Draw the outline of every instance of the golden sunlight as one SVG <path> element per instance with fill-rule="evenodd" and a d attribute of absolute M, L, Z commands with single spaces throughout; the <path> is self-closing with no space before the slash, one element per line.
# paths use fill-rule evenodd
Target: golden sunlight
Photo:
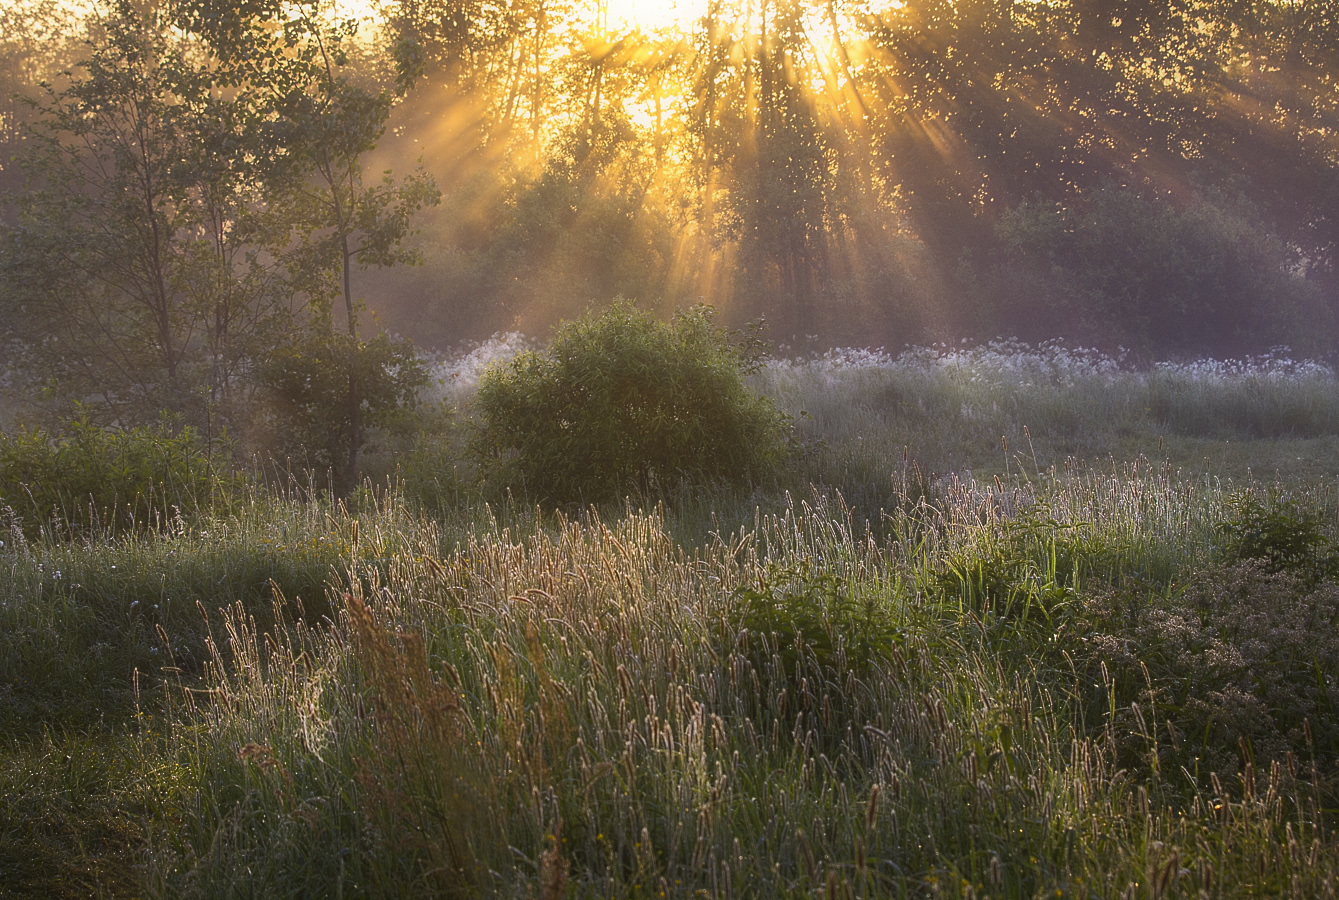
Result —
<path fill-rule="evenodd" d="M 690 30 L 694 21 L 705 13 L 706 0 L 626 0 L 607 0 L 608 26 L 617 31 L 633 28 L 648 30 L 676 27 L 684 31 Z"/>
<path fill-rule="evenodd" d="M 599 21 L 602 16 L 604 25 L 610 31 L 621 32 L 633 29 L 648 31 L 677 27 L 680 31 L 690 31 L 695 21 L 706 13 L 706 0 L 612 0 L 594 0 L 577 5 L 576 12 L 579 19 Z M 388 4 L 386 0 L 331 0 L 331 7 L 338 17 L 354 19 L 364 23 L 373 24 L 381 20 Z"/>

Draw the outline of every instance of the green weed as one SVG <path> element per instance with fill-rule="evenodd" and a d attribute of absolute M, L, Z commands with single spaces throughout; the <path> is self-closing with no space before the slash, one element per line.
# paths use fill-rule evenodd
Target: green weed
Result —
<path fill-rule="evenodd" d="M 39 430 L 0 435 L 0 512 L 5 512 L 11 526 L 31 541 L 42 534 L 59 539 L 83 537 L 105 530 L 110 533 L 172 527 L 179 517 L 227 498 L 233 480 L 217 468 L 216 461 L 227 459 L 221 448 L 211 448 L 190 428 L 177 431 L 167 426 L 111 431 L 80 420 L 70 423 L 66 434 L 54 436 Z"/>

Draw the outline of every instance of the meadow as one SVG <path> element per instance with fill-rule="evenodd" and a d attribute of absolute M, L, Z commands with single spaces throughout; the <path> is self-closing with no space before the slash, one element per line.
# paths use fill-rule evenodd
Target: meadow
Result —
<path fill-rule="evenodd" d="M 458 459 L 479 370 L 523 343 L 512 335 L 436 365 L 436 399 L 452 412 L 410 446 L 384 447 L 363 490 L 339 504 L 299 479 L 260 475 L 196 513 L 164 510 L 158 528 L 65 529 L 0 518 L 0 897 L 228 897 L 313 896 L 1122 898 L 1333 897 L 1339 869 L 1339 561 L 1339 384 L 1329 367 L 1277 357 L 1132 369 L 1095 352 L 1011 343 L 767 361 L 749 382 L 794 417 L 793 454 L 784 469 L 751 485 L 686 485 L 598 507 L 551 509 L 482 494 Z"/>

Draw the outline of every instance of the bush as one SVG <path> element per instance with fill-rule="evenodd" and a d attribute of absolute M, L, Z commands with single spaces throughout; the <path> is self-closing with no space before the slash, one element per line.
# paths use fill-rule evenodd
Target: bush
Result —
<path fill-rule="evenodd" d="M 331 472 L 335 484 L 345 493 L 354 487 L 359 473 L 350 466 L 350 443 L 355 444 L 354 459 L 363 448 L 369 434 L 407 432 L 418 424 L 412 412 L 418 390 L 427 383 L 427 368 L 410 341 L 381 332 L 370 341 L 360 342 L 344 334 L 300 333 L 270 355 L 258 373 L 262 392 L 263 412 L 257 442 L 267 454 Z M 358 393 L 357 422 L 350 404 L 351 378 L 355 379 Z"/>
<path fill-rule="evenodd" d="M 1115 704 L 1117 725 L 1113 732 L 1124 755 L 1120 764 L 1134 766 L 1154 750 L 1165 770 L 1230 773 L 1247 760 L 1266 773 L 1271 761 L 1317 761 L 1325 775 L 1324 791 L 1335 791 L 1339 738 L 1331 694 L 1339 677 L 1339 586 L 1325 582 L 1313 588 L 1293 571 L 1272 571 L 1264 559 L 1199 570 L 1188 579 L 1184 590 L 1163 598 L 1116 592 L 1097 596 L 1088 604 L 1085 646 L 1077 655 L 1092 682 L 1109 691 L 1101 702 Z"/>
<path fill-rule="evenodd" d="M 876 663 L 892 657 L 903 635 L 874 596 L 858 590 L 847 579 L 813 564 L 809 559 L 793 565 L 771 564 L 755 585 L 739 587 L 733 594 L 740 605 L 736 625 L 756 668 L 766 670 L 769 660 L 779 660 L 789 681 L 799 683 L 803 656 L 823 668 L 844 676 L 849 670 L 863 676 Z"/>
<path fill-rule="evenodd" d="M 444 518 L 450 513 L 462 509 L 462 504 L 472 497 L 468 476 L 463 472 L 462 449 L 453 409 L 443 404 L 428 406 L 422 413 L 420 429 L 414 436 L 412 445 L 395 458 L 395 477 L 406 500 L 419 512 L 433 517 Z"/>
<path fill-rule="evenodd" d="M 751 366 L 750 354 L 712 323 L 712 310 L 699 306 L 664 325 L 624 302 L 599 315 L 590 315 L 561 327 L 547 353 L 525 352 L 484 374 L 475 402 L 480 417 L 472 448 L 486 480 L 495 487 L 521 490 L 535 500 L 562 503 L 574 501 L 594 502 L 614 498 L 626 491 L 653 492 L 678 480 L 740 479 L 766 472 L 783 457 L 788 419 L 767 400 L 746 389 L 740 376 Z"/>
<path fill-rule="evenodd" d="M 1049 631 L 1076 601 L 1081 574 L 1111 574 L 1114 551 L 1089 525 L 1058 522 L 1044 506 L 1039 505 L 1022 510 L 1016 518 L 1003 520 L 995 534 L 982 529 L 985 540 L 948 553 L 934 574 L 934 584 L 947 604 L 976 614 L 987 625 L 998 627 L 1006 637 L 1016 637 L 1028 623 Z"/>
<path fill-rule="evenodd" d="M 1307 586 L 1313 586 L 1326 577 L 1339 574 L 1339 559 L 1331 542 L 1326 535 L 1324 519 L 1319 513 L 1302 509 L 1295 501 L 1274 500 L 1267 505 L 1250 496 L 1243 496 L 1231 502 L 1235 515 L 1231 520 L 1221 523 L 1218 530 L 1224 541 L 1222 551 L 1228 562 L 1258 561 L 1269 574 L 1285 572 L 1298 576 Z"/>
<path fill-rule="evenodd" d="M 167 425 L 119 430 L 102 429 L 83 420 L 72 423 L 65 435 L 54 437 L 40 430 L 0 436 L 0 510 L 8 506 L 26 536 L 32 539 L 47 529 L 53 536 L 67 537 L 96 528 L 129 529 L 158 526 L 171 520 L 177 511 L 188 512 L 210 502 L 220 484 L 212 466 L 206 445 L 192 428 L 175 431 Z"/>

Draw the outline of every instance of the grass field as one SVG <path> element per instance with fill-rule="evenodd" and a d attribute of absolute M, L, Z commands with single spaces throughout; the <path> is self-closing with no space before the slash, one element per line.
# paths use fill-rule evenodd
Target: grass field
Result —
<path fill-rule="evenodd" d="M 390 484 L 340 506 L 291 486 L 252 487 L 241 499 L 158 532 L 31 540 L 6 525 L 0 567 L 0 896 L 297 897 L 505 896 L 526 897 L 1333 897 L 1339 870 L 1339 583 L 1332 551 L 1339 511 L 1339 386 L 1329 369 L 1279 358 L 1129 372 L 1098 354 L 1000 344 L 972 350 L 927 349 L 895 358 L 854 350 L 765 366 L 752 382 L 796 417 L 796 458 L 767 484 L 675 489 L 662 499 L 587 510 L 537 511 L 519 499 L 487 505 L 454 460 L 459 420 L 416 449 L 377 462 Z M 475 368 L 516 341 L 442 367 L 444 398 L 467 404 Z"/>

